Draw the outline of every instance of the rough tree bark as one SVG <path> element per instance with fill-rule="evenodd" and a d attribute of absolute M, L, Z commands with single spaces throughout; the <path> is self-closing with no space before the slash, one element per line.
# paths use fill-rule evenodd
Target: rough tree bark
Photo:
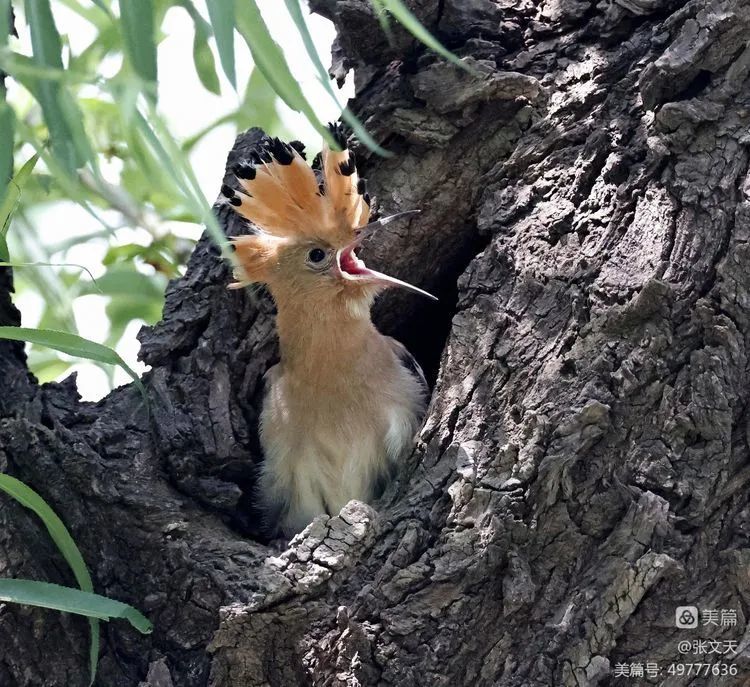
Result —
<path fill-rule="evenodd" d="M 385 41 L 367 0 L 313 0 L 313 9 L 333 19 L 339 32 L 332 75 L 356 68 L 356 110 L 395 157 L 361 156 L 363 169 L 386 211 L 422 208 L 420 219 L 365 250 L 366 259 L 441 295 L 437 307 L 405 294 L 389 294 L 375 308 L 379 324 L 414 350 L 435 381 L 432 403 L 414 454 L 375 508 L 353 503 L 335 518 L 321 517 L 281 555 L 258 542 L 249 497 L 258 450 L 255 426 L 263 373 L 276 356 L 271 302 L 262 294 L 227 292 L 228 271 L 206 239 L 197 246 L 186 277 L 169 286 L 163 322 L 141 335 L 153 421 L 129 386 L 94 404 L 79 403 L 73 380 L 40 387 L 28 373 L 20 346 L 0 342 L 0 466 L 38 489 L 69 525 L 90 564 L 98 591 L 140 606 L 156 624 L 153 635 L 145 638 L 114 622 L 105 629 L 99 683 L 108 686 L 493 685 L 747 685 L 750 666 L 746 620 L 750 601 L 748 362 L 750 327 L 750 181 L 748 159 L 750 112 L 749 0 L 546 0 L 410 0 L 416 15 L 476 70 L 473 76 L 428 54 L 395 26 L 392 44 Z M 85 685 L 86 623 L 57 613 L 4 605 L 0 610 L 0 685 Z M 0 574 L 73 583 L 34 517 L 4 498 L 0 503 Z M 737 625 L 680 630 L 673 624 L 676 605 L 736 611 Z M 669 676 L 669 663 L 700 661 L 733 663 L 737 677 Z M 734 654 L 682 654 L 677 641 L 702 638 L 737 642 Z M 617 663 L 659 663 L 659 677 L 615 678 Z M 7 271 L 0 275 L 0 320 L 16 323 Z M 239 139 L 233 157 L 253 143 L 253 133 Z"/>

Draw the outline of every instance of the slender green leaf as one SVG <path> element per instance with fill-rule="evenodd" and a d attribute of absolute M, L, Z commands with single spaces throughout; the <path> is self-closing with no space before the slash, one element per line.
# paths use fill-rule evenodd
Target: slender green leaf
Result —
<path fill-rule="evenodd" d="M 69 85 L 86 83 L 92 80 L 91 76 L 71 68 L 65 69 L 44 65 L 38 61 L 8 50 L 1 50 L 0 55 L 0 67 L 17 81 L 23 85 L 34 95 L 39 89 L 39 82 L 43 80 Z"/>
<path fill-rule="evenodd" d="M 56 267 L 75 267 L 87 273 L 93 285 L 93 290 L 87 291 L 87 293 L 103 293 L 96 280 L 90 270 L 84 266 L 76 263 L 59 263 L 35 261 L 33 262 L 14 262 L 0 261 L 0 267 L 10 267 L 14 268 L 35 267 L 43 266 Z"/>
<path fill-rule="evenodd" d="M 137 74 L 147 82 L 155 83 L 157 76 L 157 67 L 155 33 L 154 16 L 154 4 L 152 0 L 120 0 L 120 15 L 125 48 L 130 62 Z"/>
<path fill-rule="evenodd" d="M 111 17 L 111 13 L 109 8 L 104 0 L 92 0 L 92 1 L 95 5 L 99 7 L 106 13 Z"/>
<path fill-rule="evenodd" d="M 197 30 L 207 37 L 212 35 L 213 31 L 210 23 L 206 21 L 196 8 L 192 0 L 170 0 L 175 4 L 183 7 L 187 11 L 194 23 Z"/>
<path fill-rule="evenodd" d="M 35 54 L 32 59 L 10 52 L 0 51 L 0 66 L 31 93 L 41 106 L 51 145 L 52 153 L 62 177 L 72 177 L 76 169 L 87 162 L 91 162 L 93 174 L 98 177 L 98 162 L 89 143 L 83 123 L 83 116 L 66 84 L 86 81 L 87 77 L 72 70 L 65 70 L 54 65 L 46 65 L 41 60 L 46 53 L 43 48 L 39 55 Z M 16 124 L 22 140 L 28 140 L 22 133 L 30 127 L 20 118 Z M 39 31 L 32 28 L 32 36 Z"/>
<path fill-rule="evenodd" d="M 4 198 L 13 172 L 13 158 L 15 127 L 15 113 L 6 101 L 6 90 L 3 78 L 0 78 L 0 198 Z M 4 48 L 7 44 L 10 31 L 10 0 L 0 0 L 0 48 Z M 0 260 L 4 254 L 7 257 L 7 248 L 4 237 L 0 230 Z M 0 229 L 4 226 L 0 223 Z"/>
<path fill-rule="evenodd" d="M 162 282 L 163 278 L 158 275 L 148 275 L 137 271 L 133 265 L 128 263 L 111 266 L 98 281 L 94 281 L 90 284 L 83 284 L 79 290 L 82 295 L 99 293 L 108 296 L 127 296 L 128 300 L 136 302 L 162 300 L 165 286 Z"/>
<path fill-rule="evenodd" d="M 29 352 L 28 359 L 28 366 L 33 372 L 38 381 L 42 384 L 52 382 L 68 371 L 72 367 L 71 363 L 60 359 L 54 352 L 46 350 L 42 353 L 39 349 Z"/>
<path fill-rule="evenodd" d="M 31 510 L 42 520 L 52 539 L 70 567 L 81 589 L 85 591 L 93 591 L 92 581 L 81 553 L 63 522 L 38 493 L 19 480 L 9 475 L 0 473 L 0 490 L 10 495 L 22 505 Z"/>
<path fill-rule="evenodd" d="M 0 474 L 0 490 L 11 496 L 23 506 L 31 510 L 41 519 L 53 541 L 71 569 L 80 588 L 85 592 L 93 592 L 93 583 L 82 555 L 69 532 L 62 521 L 41 496 L 35 491 L 19 480 L 7 474 Z M 89 620 L 91 637 L 90 653 L 89 658 L 91 683 L 93 683 L 97 668 L 99 648 L 99 628 L 98 621 L 92 618 Z"/>
<path fill-rule="evenodd" d="M 40 156 L 37 152 L 25 163 L 11 180 L 9 186 L 10 187 L 0 207 L 0 230 L 7 229 L 8 223 L 23 189 L 29 178 Z"/>
<path fill-rule="evenodd" d="M 8 42 L 8 38 L 11 32 L 10 22 L 11 16 L 11 9 L 10 0 L 0 0 L 0 47 L 5 47 Z"/>
<path fill-rule="evenodd" d="M 209 15 L 222 67 L 232 87 L 236 89 L 236 75 L 234 50 L 235 8 L 233 0 L 206 0 Z"/>
<path fill-rule="evenodd" d="M 71 333 L 52 330 L 25 328 L 9 326 L 0 326 L 0 339 L 8 339 L 28 342 L 54 349 L 69 355 L 111 365 L 118 365 L 131 377 L 145 400 L 147 400 L 146 392 L 138 376 L 113 349 Z"/>
<path fill-rule="evenodd" d="M 179 265 L 175 260 L 174 252 L 175 244 L 179 240 L 172 236 L 168 236 L 161 239 L 157 239 L 148 245 L 133 243 L 127 243 L 110 246 L 102 260 L 102 264 L 106 266 L 115 266 L 133 263 L 136 258 L 152 266 L 158 271 L 170 277 L 179 276 Z"/>
<path fill-rule="evenodd" d="M 106 24 L 112 24 L 112 15 L 104 3 L 93 0 L 91 5 L 79 1 L 81 0 L 56 0 L 56 2 L 65 6 L 86 20 L 100 31 L 104 29 Z"/>
<path fill-rule="evenodd" d="M 5 100 L 5 80 L 0 77 L 0 131 L 4 133 L 0 138 L 0 198 L 5 198 L 10 189 L 10 184 L 13 173 L 13 145 L 15 141 L 16 123 L 16 116 L 11 107 Z M 10 0 L 0 0 L 0 49 L 8 44 L 8 34 L 10 30 Z M 7 222 L 0 214 L 0 260 L 9 260 L 8 245 L 5 236 Z M 0 205 L 0 213 L 3 209 Z"/>
<path fill-rule="evenodd" d="M 242 0 L 241 6 L 236 6 L 237 27 L 249 48 L 256 66 L 260 70 L 276 92 L 290 108 L 305 115 L 309 121 L 321 134 L 332 147 L 338 146 L 328 130 L 320 121 L 302 91 L 297 81 L 292 74 L 282 50 L 272 37 L 255 1 L 256 0 Z"/>
<path fill-rule="evenodd" d="M 76 101 L 71 94 L 75 91 L 70 86 L 96 82 L 97 78 L 74 68 L 78 64 L 75 59 L 71 59 L 71 65 L 66 69 L 43 64 L 36 56 L 32 59 L 7 50 L 0 50 L 0 71 L 4 71 L 29 91 L 40 104 L 49 136 L 53 157 L 57 162 L 54 174 L 57 182 L 62 186 L 66 181 L 69 188 L 76 185 L 75 170 L 89 161 L 95 179 L 100 180 L 97 157 L 93 151 L 86 133 L 83 114 L 77 103 L 88 100 Z M 38 138 L 35 128 L 22 118 L 17 123 L 19 138 L 39 148 L 34 139 Z M 43 156 L 51 172 L 52 166 L 48 156 Z M 29 131 L 35 131 L 33 136 L 27 135 Z M 102 51 L 99 60 L 106 51 Z"/>
<path fill-rule="evenodd" d="M 253 68 L 247 82 L 243 98 L 236 113 L 234 120 L 238 130 L 244 130 L 257 125 L 258 122 L 263 122 L 263 128 L 269 131 L 283 127 L 277 108 L 279 98 L 267 80 L 259 69 Z"/>
<path fill-rule="evenodd" d="M 447 49 L 427 30 L 417 18 L 401 0 L 374 0 L 373 4 L 379 5 L 387 9 L 400 24 L 409 31 L 412 35 L 429 48 L 443 57 L 465 70 L 473 74 L 474 70 L 468 65 Z"/>
<path fill-rule="evenodd" d="M 87 47 L 78 54 L 70 56 L 68 68 L 96 74 L 92 81 L 100 77 L 96 72 L 102 60 L 109 54 L 118 50 L 121 42 L 121 34 L 119 22 L 113 20 L 110 13 L 105 25 L 100 28 L 95 37 Z M 68 0 L 75 3 L 79 0 Z"/>
<path fill-rule="evenodd" d="M 0 579 L 0 600 L 52 609 L 104 620 L 117 619 L 125 619 L 136 629 L 144 635 L 152 632 L 153 627 L 150 621 L 136 609 L 126 604 L 97 594 L 55 584 L 30 580 Z"/>
<path fill-rule="evenodd" d="M 73 171 L 78 165 L 72 134 L 69 130 L 58 99 L 59 85 L 53 82 L 42 79 L 32 84 L 24 82 L 32 91 L 41 106 L 50 135 L 53 150 L 68 171 Z M 32 40 L 33 61 L 40 65 L 62 70 L 61 43 L 48 0 L 26 0 L 25 7 Z"/>
<path fill-rule="evenodd" d="M 75 201 L 82 207 L 100 224 L 104 227 L 108 234 L 112 235 L 114 230 L 92 207 L 85 190 L 79 182 L 79 177 L 75 175 L 68 175 L 56 157 L 49 155 L 45 147 L 37 138 L 32 127 L 19 118 L 17 125 L 21 139 L 33 146 L 46 165 L 56 184 L 60 186 L 67 199 Z"/>
<path fill-rule="evenodd" d="M 370 0 L 379 23 L 390 45 L 393 45 L 394 41 L 393 36 L 393 32 L 390 23 L 390 19 L 387 11 L 381 0 Z"/>
<path fill-rule="evenodd" d="M 11 178 L 13 166 L 13 154 L 15 119 L 14 112 L 4 100 L 0 98 L 0 131 L 5 132 L 0 138 L 0 198 L 4 199 L 0 207 L 0 260 L 9 260 L 9 254 L 6 239 L 8 220 L 11 213 L 5 214 L 6 199 L 11 195 Z M 0 85 L 0 97 L 4 94 Z"/>
<path fill-rule="evenodd" d="M 330 83 L 330 79 L 318 53 L 311 34 L 302 14 L 301 8 L 298 0 L 285 0 L 286 6 L 301 36 L 308 54 L 318 73 L 319 79 L 333 100 L 338 104 L 335 93 Z M 359 120 L 348 108 L 343 108 L 342 117 L 351 128 L 361 143 L 382 156 L 387 157 L 391 154 L 380 146 L 370 135 Z"/>
<path fill-rule="evenodd" d="M 196 71 L 203 86 L 210 92 L 219 95 L 221 91 L 219 79 L 216 70 L 215 62 L 213 53 L 209 45 L 207 36 L 199 30 L 196 24 L 193 45 L 193 57 Z"/>
<path fill-rule="evenodd" d="M 223 256 L 235 265 L 236 257 L 228 248 L 228 242 L 205 198 L 190 166 L 170 135 L 166 126 L 156 111 L 152 109 L 148 122 L 139 111 L 135 111 L 135 122 L 149 145 L 175 180 L 186 201 L 205 225 L 210 235 L 221 251 Z M 155 133 L 150 122 L 156 125 L 159 130 Z"/>
<path fill-rule="evenodd" d="M 62 69 L 63 65 L 61 51 L 61 41 L 52 14 L 49 0 L 26 0 L 25 5 L 27 22 L 30 28 L 33 52 L 41 64 Z"/>
<path fill-rule="evenodd" d="M 0 260 L 7 262 L 9 258 L 6 238 L 11 218 L 17 206 L 24 186 L 28 180 L 36 163 L 39 158 L 38 152 L 30 158 L 10 181 L 7 186 L 7 190 L 0 206 Z"/>

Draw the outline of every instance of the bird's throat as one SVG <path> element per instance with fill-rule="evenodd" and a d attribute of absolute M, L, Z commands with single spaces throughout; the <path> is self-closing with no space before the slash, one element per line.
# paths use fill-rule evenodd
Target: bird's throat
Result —
<path fill-rule="evenodd" d="M 358 376 L 357 370 L 378 347 L 382 336 L 375 328 L 370 319 L 369 305 L 358 310 L 350 307 L 330 307 L 323 309 L 287 306 L 279 302 L 276 322 L 280 345 L 281 361 L 285 374 L 326 386 L 339 385 Z"/>

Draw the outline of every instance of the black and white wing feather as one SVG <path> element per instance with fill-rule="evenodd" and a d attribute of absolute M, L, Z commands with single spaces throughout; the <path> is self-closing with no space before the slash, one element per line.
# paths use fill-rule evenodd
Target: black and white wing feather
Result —
<path fill-rule="evenodd" d="M 424 398 L 428 399 L 430 394 L 430 390 L 423 371 L 420 365 L 414 357 L 403 344 L 396 340 L 391 338 L 390 341 L 395 353 L 398 357 L 401 364 L 417 381 L 422 391 Z"/>

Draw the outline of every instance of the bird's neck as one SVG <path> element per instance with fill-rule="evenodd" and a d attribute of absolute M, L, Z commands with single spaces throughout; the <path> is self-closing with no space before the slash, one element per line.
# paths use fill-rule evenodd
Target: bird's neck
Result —
<path fill-rule="evenodd" d="M 280 345 L 281 360 L 285 374 L 297 376 L 309 382 L 324 375 L 329 381 L 339 372 L 344 374 L 349 370 L 356 369 L 360 361 L 373 353 L 373 348 L 381 345 L 382 336 L 375 328 L 371 321 L 368 304 L 360 308 L 347 307 L 343 304 L 334 304 L 319 308 L 311 307 L 306 303 L 278 303 L 277 327 Z"/>

